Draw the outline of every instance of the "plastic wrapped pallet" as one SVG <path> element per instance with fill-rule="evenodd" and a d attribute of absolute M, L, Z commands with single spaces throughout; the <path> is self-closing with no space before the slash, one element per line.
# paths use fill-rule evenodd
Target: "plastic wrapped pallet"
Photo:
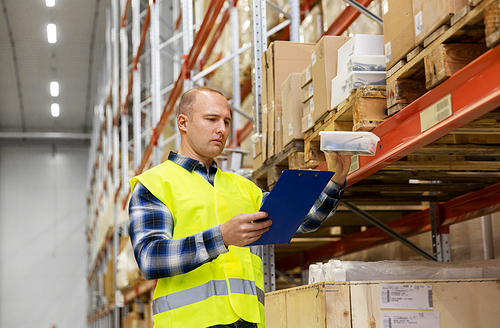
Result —
<path fill-rule="evenodd" d="M 349 281 L 372 281 L 402 279 L 463 279 L 486 278 L 495 278 L 500 277 L 500 258 L 495 260 L 473 261 L 447 262 L 421 261 L 378 261 L 374 262 L 330 260 L 329 262 L 321 264 L 310 264 L 309 277 L 309 283 L 322 282 Z M 345 271 L 345 276 L 341 273 Z"/>
<path fill-rule="evenodd" d="M 348 35 L 363 34 L 383 35 L 383 30 L 382 25 L 378 23 L 364 14 L 360 14 L 358 17 L 347 29 Z M 367 8 L 369 11 L 382 18 L 381 2 L 380 0 L 373 0 Z"/>
<path fill-rule="evenodd" d="M 332 0 L 323 0 L 321 1 L 323 16 L 323 30 L 326 32 L 335 20 L 342 12 L 346 8 L 346 4 L 344 1 Z M 345 31 L 343 35 L 348 35 Z"/>
<path fill-rule="evenodd" d="M 133 249 L 131 243 L 126 243 L 124 249 L 120 253 L 117 259 L 117 274 L 116 281 L 118 289 L 123 289 L 129 286 L 132 281 L 140 277 L 140 274 L 138 266 L 134 257 Z"/>
<path fill-rule="evenodd" d="M 323 26 L 322 9 L 321 5 L 315 5 L 310 11 L 304 18 L 300 25 L 300 42 L 304 42 L 309 43 L 309 42 L 314 43 L 320 38 L 323 33 Z"/>

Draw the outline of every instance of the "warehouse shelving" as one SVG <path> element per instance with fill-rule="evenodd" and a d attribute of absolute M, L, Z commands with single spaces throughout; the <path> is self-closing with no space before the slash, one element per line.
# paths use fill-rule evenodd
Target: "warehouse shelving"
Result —
<path fill-rule="evenodd" d="M 212 1 L 202 23 L 196 26 L 192 21 L 192 3 L 184 1 L 181 8 L 175 0 L 170 21 L 182 21 L 182 31 L 172 30 L 172 37 L 166 41 L 160 37 L 161 14 L 158 1 L 150 0 L 147 6 L 138 1 L 112 0 L 112 12 L 107 14 L 107 44 L 105 69 L 100 82 L 100 99 L 95 109 L 94 133 L 91 147 L 95 150 L 90 159 L 89 218 L 88 240 L 90 245 L 96 244 L 97 217 L 103 212 L 105 199 L 113 199 L 113 226 L 106 234 L 104 244 L 97 251 L 89 265 L 89 295 L 92 300 L 92 292 L 102 295 L 103 289 L 99 276 L 106 270 L 106 260 L 112 258 L 116 267 L 120 234 L 127 235 L 126 224 L 120 223 L 119 216 L 124 214 L 129 193 L 128 182 L 130 177 L 160 162 L 162 145 L 179 140 L 175 130 L 165 139 L 162 133 L 169 124 L 177 100 L 183 88 L 187 89 L 228 61 L 232 61 L 233 89 L 230 105 L 237 113 L 243 100 L 253 87 L 255 121 L 250 117 L 235 124 L 229 144 L 234 147 L 251 134 L 260 135 L 260 55 L 267 47 L 267 37 L 280 29 L 289 29 L 290 40 L 298 40 L 299 1 L 290 1 L 289 19 L 272 30 L 266 31 L 266 0 L 254 0 L 253 14 L 254 34 L 253 55 L 253 78 L 240 84 L 238 55 L 251 48 L 248 44 L 238 48 L 237 36 L 233 35 L 232 55 L 218 61 L 207 69 L 201 70 L 227 22 L 233 27 L 238 25 L 235 1 L 231 1 L 231 8 L 223 9 L 224 1 Z M 500 103 L 500 82 L 496 73 L 500 70 L 500 46 L 489 51 L 455 75 L 373 130 L 381 139 L 376 156 L 359 158 L 359 169 L 349 175 L 349 186 L 359 182 L 391 164 L 465 124 L 495 109 Z M 444 233 L 449 225 L 500 210 L 500 186 L 496 184 L 466 196 L 438 204 L 437 216 L 439 229 Z M 337 256 L 389 241 L 385 234 L 372 228 L 304 252 L 277 260 L 276 267 L 283 271 L 331 256 Z M 424 209 L 387 223 L 390 227 L 407 236 L 431 230 L 431 209 Z M 453 115 L 425 132 L 420 132 L 420 112 L 451 93 Z M 111 304 L 100 308 L 88 316 L 89 327 L 119 326 L 119 308 Z M 325 34 L 340 36 L 360 14 L 351 7 L 347 7 Z M 182 41 L 182 51 L 173 47 L 171 72 L 172 81 L 162 81 L 161 53 L 165 49 Z M 146 281 L 127 291 L 123 297 L 119 293 L 114 297 L 121 297 L 125 304 L 154 289 L 155 281 Z M 268 249 L 269 273 L 272 285 L 272 249 Z M 129 140 L 129 121 L 132 117 L 133 138 Z M 132 35 L 132 52 L 128 51 L 128 34 Z M 360 5 L 368 6 L 372 0 L 359 0 Z M 131 162 L 128 156 L 130 151 L 134 156 Z M 147 78 L 145 83 L 141 82 L 141 75 Z M 131 15 L 132 24 L 125 24 Z M 304 6 L 310 5 L 311 1 L 305 1 Z M 211 34 L 215 35 L 207 46 Z M 150 41 L 145 40 L 149 31 Z M 129 162 L 133 163 L 133 168 L 129 169 Z M 199 59 L 205 45 L 203 57 Z M 319 169 L 327 168 L 324 163 Z"/>
<path fill-rule="evenodd" d="M 500 81 L 498 74 L 500 67 L 500 46 L 495 46 L 438 86 L 407 106 L 403 111 L 388 119 L 371 131 L 381 138 L 376 155 L 372 157 L 359 157 L 359 168 L 348 175 L 349 187 L 369 177 L 406 156 L 478 119 L 491 112 L 491 119 L 498 119 L 498 115 L 492 111 L 500 106 Z M 443 202 L 432 202 L 430 207 L 410 214 L 389 222 L 388 226 L 400 233 L 409 236 L 431 230 L 434 219 L 437 231 L 446 236 L 449 232 L 450 225 L 498 212 L 500 208 L 500 186 L 498 177 L 493 174 L 490 181 L 486 183 L 487 187 Z M 387 242 L 391 240 L 385 233 L 375 227 L 366 231 L 353 234 L 338 241 L 327 243 L 304 252 L 277 260 L 276 267 L 281 270 L 291 269 L 305 263 L 310 263 L 347 254 Z M 450 97 L 451 101 L 452 115 L 426 130 L 421 129 L 421 116 L 424 111 L 445 98 Z M 494 1 L 484 0 L 477 9 L 483 9 Z M 498 130 L 493 127 L 490 133 L 498 134 Z M 454 28 L 458 30 L 461 26 L 457 23 Z M 325 162 L 319 169 L 326 169 Z M 406 174 L 403 178 L 410 178 Z"/>

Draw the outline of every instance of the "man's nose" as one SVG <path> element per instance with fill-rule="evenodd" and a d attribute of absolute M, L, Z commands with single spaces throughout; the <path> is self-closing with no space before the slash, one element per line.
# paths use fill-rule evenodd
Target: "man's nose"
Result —
<path fill-rule="evenodd" d="M 217 133 L 220 133 L 225 134 L 227 131 L 227 127 L 224 120 L 220 120 L 219 122 L 218 120 L 217 129 Z"/>

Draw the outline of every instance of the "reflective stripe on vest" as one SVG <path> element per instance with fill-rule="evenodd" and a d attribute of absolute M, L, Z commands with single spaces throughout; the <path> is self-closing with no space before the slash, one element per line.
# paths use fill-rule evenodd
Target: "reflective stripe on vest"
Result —
<path fill-rule="evenodd" d="M 227 285 L 225 280 L 212 280 L 202 285 L 160 297 L 154 300 L 152 306 L 154 315 L 202 301 L 212 296 L 219 296 L 228 295 Z M 260 288 L 256 287 L 255 283 L 252 281 L 242 279 L 230 278 L 229 282 L 232 293 L 237 293 L 249 295 L 256 295 L 260 303 L 264 304 L 265 293 Z"/>

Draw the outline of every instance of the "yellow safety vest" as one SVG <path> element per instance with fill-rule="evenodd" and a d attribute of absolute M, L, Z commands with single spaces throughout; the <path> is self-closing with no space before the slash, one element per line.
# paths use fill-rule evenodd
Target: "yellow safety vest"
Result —
<path fill-rule="evenodd" d="M 229 246 L 229 251 L 187 273 L 159 279 L 154 293 L 153 312 L 155 327 L 200 328 L 221 324 L 229 324 L 241 319 L 249 322 L 258 323 L 258 327 L 264 327 L 264 286 L 262 264 L 260 257 L 250 252 L 248 247 Z M 145 172 L 131 180 L 132 191 L 138 180 L 155 196 L 167 206 L 173 216 L 174 224 L 173 239 L 183 238 L 224 223 L 239 213 L 252 213 L 259 210 L 262 200 L 262 191 L 250 181 L 238 175 L 217 171 L 213 186 L 197 173 L 188 171 L 177 164 L 169 160 Z"/>

